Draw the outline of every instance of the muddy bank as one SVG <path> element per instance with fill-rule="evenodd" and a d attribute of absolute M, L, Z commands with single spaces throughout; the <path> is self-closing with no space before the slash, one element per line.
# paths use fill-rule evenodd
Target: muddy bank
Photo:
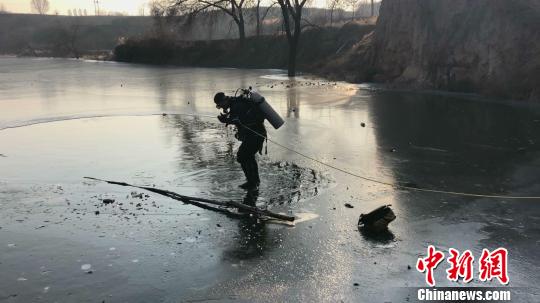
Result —
<path fill-rule="evenodd" d="M 288 57 L 288 46 L 285 36 L 279 35 L 268 35 L 257 37 L 248 37 L 244 45 L 240 45 L 237 39 L 204 41 L 171 41 L 154 38 L 133 38 L 118 46 L 114 50 L 114 60 L 122 62 L 161 64 L 169 64 L 185 66 L 220 67 L 255 68 L 286 68 Z M 366 34 L 374 30 L 374 25 L 357 23 L 349 23 L 341 27 L 319 27 L 309 29 L 302 33 L 297 62 L 299 69 L 306 72 L 318 70 L 329 58 L 345 53 Z"/>
<path fill-rule="evenodd" d="M 475 93 L 506 98 L 525 100 L 539 100 L 540 66 L 540 3 L 533 0 L 499 1 L 431 1 L 409 0 L 405 1 L 385 0 L 382 4 L 376 28 L 373 34 L 367 37 L 346 55 L 335 59 L 323 68 L 321 72 L 330 76 L 358 82 L 369 81 L 388 83 L 392 86 L 421 89 L 435 89 Z"/>

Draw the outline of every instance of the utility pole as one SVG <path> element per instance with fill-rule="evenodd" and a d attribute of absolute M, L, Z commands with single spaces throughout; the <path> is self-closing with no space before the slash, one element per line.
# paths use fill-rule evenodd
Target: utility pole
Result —
<path fill-rule="evenodd" d="M 375 16 L 374 15 L 374 0 L 371 0 L 371 17 Z"/>

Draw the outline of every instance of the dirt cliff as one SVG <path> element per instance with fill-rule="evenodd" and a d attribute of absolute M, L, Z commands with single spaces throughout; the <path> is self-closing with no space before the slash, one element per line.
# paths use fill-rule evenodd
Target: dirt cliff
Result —
<path fill-rule="evenodd" d="M 477 93 L 515 99 L 534 100 L 540 99 L 540 0 L 383 0 L 375 31 L 344 58 L 335 60 L 345 73 L 354 73 L 346 77 L 358 81 L 370 81 L 390 83 L 396 86 L 445 90 Z"/>

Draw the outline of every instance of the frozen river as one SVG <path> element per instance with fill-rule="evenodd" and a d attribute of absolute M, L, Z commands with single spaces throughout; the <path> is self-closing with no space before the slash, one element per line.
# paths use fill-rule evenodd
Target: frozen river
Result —
<path fill-rule="evenodd" d="M 479 257 L 483 248 L 508 248 L 510 284 L 516 302 L 539 302 L 540 266 L 536 257 L 540 244 L 540 199 L 527 200 L 463 196 L 403 190 L 357 177 L 361 176 L 387 183 L 447 191 L 508 196 L 540 196 L 540 105 L 498 101 L 469 96 L 382 90 L 371 87 L 300 77 L 293 81 L 283 76 L 283 71 L 165 67 L 57 59 L 0 58 L 0 302 L 168 302 L 241 301 L 402 302 L 408 298 L 407 287 L 425 287 L 424 276 L 414 269 L 418 256 L 426 254 L 426 247 L 469 249 Z M 266 124 L 272 140 L 352 174 L 348 174 L 313 161 L 269 142 L 267 154 L 260 156 L 262 186 L 256 204 L 274 211 L 295 214 L 302 218 L 295 226 L 234 219 L 149 193 L 82 179 L 87 176 L 159 187 L 188 195 L 242 201 L 246 194 L 236 187 L 242 182 L 242 173 L 234 158 L 237 146 L 233 131 L 219 124 L 212 96 L 219 90 L 232 95 L 237 88 L 249 86 L 257 88 L 286 120 L 285 126 L 276 131 Z M 385 204 L 391 204 L 397 217 L 383 237 L 375 238 L 357 231 L 358 215 Z M 443 267 L 436 271 L 437 286 L 456 286 L 446 280 Z M 469 286 L 497 286 L 496 282 L 486 284 L 475 279 Z M 102 199 L 115 199 L 115 203 L 104 205 Z"/>

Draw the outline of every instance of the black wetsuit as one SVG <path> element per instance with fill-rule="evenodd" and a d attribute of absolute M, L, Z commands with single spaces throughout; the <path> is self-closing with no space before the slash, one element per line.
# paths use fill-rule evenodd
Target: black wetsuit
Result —
<path fill-rule="evenodd" d="M 237 139 L 242 142 L 237 153 L 237 160 L 241 165 L 247 180 L 250 185 L 259 185 L 260 181 L 258 170 L 258 165 L 255 156 L 257 152 L 262 153 L 263 144 L 267 134 L 264 125 L 264 115 L 253 101 L 244 97 L 233 97 L 227 114 L 220 116 L 219 119 L 222 123 L 233 124 L 237 127 Z"/>

